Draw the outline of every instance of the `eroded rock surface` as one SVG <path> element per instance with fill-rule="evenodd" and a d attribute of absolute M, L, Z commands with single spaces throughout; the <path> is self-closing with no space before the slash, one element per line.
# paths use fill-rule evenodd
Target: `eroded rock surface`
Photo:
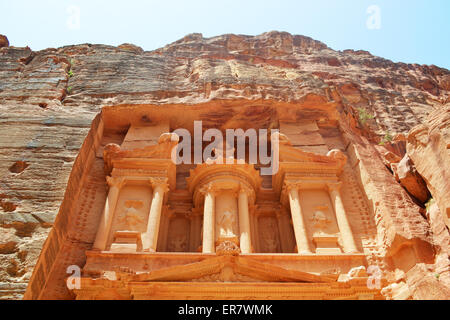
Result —
<path fill-rule="evenodd" d="M 395 174 L 396 179 L 398 180 L 413 197 L 422 203 L 425 203 L 429 198 L 429 192 L 425 182 L 421 176 L 417 171 L 407 153 L 404 158 L 397 164 L 392 164 L 391 167 Z"/>
<path fill-rule="evenodd" d="M 9 46 L 9 42 L 7 37 L 3 35 L 0 34 L 0 48 L 4 47 L 8 47 Z"/>
<path fill-rule="evenodd" d="M 450 125 L 450 103 L 437 110 L 433 111 L 424 123 L 412 129 L 408 136 L 407 151 L 418 171 L 425 180 L 431 193 L 439 208 L 448 227 L 450 227 Z"/>

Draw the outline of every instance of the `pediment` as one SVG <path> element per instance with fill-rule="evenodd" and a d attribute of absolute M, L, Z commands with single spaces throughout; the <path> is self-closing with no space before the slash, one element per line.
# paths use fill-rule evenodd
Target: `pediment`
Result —
<path fill-rule="evenodd" d="M 158 144 L 144 146 L 140 148 L 130 149 L 126 149 L 116 144 L 108 144 L 104 149 L 103 156 L 107 173 L 111 171 L 113 167 L 113 162 L 121 161 L 125 159 L 133 159 L 131 160 L 139 159 L 171 160 L 171 154 L 173 149 L 178 143 L 178 136 L 168 133 L 161 135 L 157 143 Z"/>
<path fill-rule="evenodd" d="M 199 262 L 186 265 L 175 266 L 141 274 L 133 275 L 130 280 L 134 282 L 268 282 L 272 283 L 281 282 L 306 283 L 328 283 L 337 281 L 333 277 L 317 275 L 305 272 L 295 270 L 291 270 L 265 263 L 261 263 L 250 258 L 238 256 L 219 256 Z"/>
<path fill-rule="evenodd" d="M 280 155 L 280 162 L 292 162 L 309 164 L 314 165 L 314 164 L 318 165 L 322 164 L 323 165 L 332 165 L 339 166 L 339 160 L 329 155 L 324 155 L 316 153 L 304 151 L 298 148 L 293 146 L 289 143 L 284 143 L 280 141 L 280 147 L 279 151 Z"/>

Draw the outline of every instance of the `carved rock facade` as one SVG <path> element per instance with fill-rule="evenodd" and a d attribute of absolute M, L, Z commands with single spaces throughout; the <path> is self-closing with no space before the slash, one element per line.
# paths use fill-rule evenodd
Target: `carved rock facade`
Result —
<path fill-rule="evenodd" d="M 25 299 L 150 299 L 155 298 L 314 299 L 448 298 L 448 240 L 445 175 L 449 172 L 446 138 L 447 125 L 441 111 L 448 98 L 449 71 L 435 67 L 395 64 L 360 51 L 335 52 L 316 40 L 274 32 L 255 37 L 229 35 L 208 39 L 194 34 L 154 52 L 144 52 L 131 45 L 116 47 L 83 45 L 33 52 L 28 48 L 0 47 L 0 106 L 3 118 L 0 158 L 0 257 L 0 295 L 6 298 L 20 297 L 28 284 Z M 169 155 L 180 142 L 172 132 L 181 127 L 194 134 L 194 120 L 202 120 L 205 129 L 279 129 L 280 168 L 274 176 L 261 175 L 262 164 L 236 161 L 229 164 L 174 165 Z M 407 150 L 418 174 L 422 176 L 437 203 L 427 216 L 423 203 L 411 197 L 386 166 L 386 162 L 399 163 Z M 66 282 L 70 265 L 82 268 L 82 288 L 69 290 Z M 377 145 L 387 132 L 407 134 L 412 129 L 410 136 L 382 146 Z M 361 107 L 377 117 L 361 122 Z M 114 77 L 107 75 L 111 69 L 118 71 Z M 428 123 L 425 116 L 433 109 Z"/>

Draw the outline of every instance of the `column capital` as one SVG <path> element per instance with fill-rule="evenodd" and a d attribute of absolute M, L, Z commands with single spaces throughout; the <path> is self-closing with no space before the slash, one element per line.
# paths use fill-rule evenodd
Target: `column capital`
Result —
<path fill-rule="evenodd" d="M 150 178 L 149 182 L 154 190 L 157 188 L 162 188 L 164 193 L 167 193 L 165 192 L 169 191 L 168 178 L 162 177 L 157 177 L 153 178 Z"/>
<path fill-rule="evenodd" d="M 342 187 L 342 182 L 337 182 L 333 183 L 327 183 L 327 187 L 330 192 L 335 191 L 340 191 Z"/>
<path fill-rule="evenodd" d="M 241 183 L 239 189 L 238 194 L 246 194 L 249 200 L 250 199 L 253 197 L 254 193 L 253 189 Z"/>
<path fill-rule="evenodd" d="M 213 183 L 210 183 L 203 186 L 198 190 L 202 195 L 211 194 L 216 195 L 218 191 L 216 187 L 215 187 Z"/>
<path fill-rule="evenodd" d="M 289 192 L 294 189 L 296 189 L 298 191 L 300 188 L 300 182 L 296 181 L 285 181 L 284 184 L 284 189 Z"/>
<path fill-rule="evenodd" d="M 107 183 L 109 186 L 110 187 L 116 187 L 119 189 L 120 189 L 124 186 L 126 182 L 126 178 L 124 177 L 115 177 L 107 176 L 106 179 Z"/>

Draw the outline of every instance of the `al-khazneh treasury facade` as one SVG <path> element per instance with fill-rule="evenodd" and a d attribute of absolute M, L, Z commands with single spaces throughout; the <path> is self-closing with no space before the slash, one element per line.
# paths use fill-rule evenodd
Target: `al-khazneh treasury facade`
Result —
<path fill-rule="evenodd" d="M 256 117 L 250 113 L 225 122 L 214 116 L 214 107 L 202 106 L 106 106 L 94 122 L 74 168 L 59 215 L 45 245 L 26 294 L 25 299 L 381 299 L 380 290 L 386 281 L 380 276 L 388 260 L 381 258 L 377 244 L 376 222 L 348 158 L 347 147 L 338 123 L 294 108 L 270 107 L 260 108 Z M 203 120 L 203 128 L 234 129 L 280 129 L 279 171 L 272 176 L 261 176 L 261 165 L 238 162 L 231 164 L 173 164 L 170 153 L 179 142 L 172 131 L 184 127 L 193 134 L 193 120 Z M 79 266 L 81 270 L 81 287 L 68 289 L 67 282 L 69 266 Z M 406 260 L 417 251 L 412 247 L 402 255 Z M 238 114 L 237 109 L 229 106 L 229 112 Z"/>

